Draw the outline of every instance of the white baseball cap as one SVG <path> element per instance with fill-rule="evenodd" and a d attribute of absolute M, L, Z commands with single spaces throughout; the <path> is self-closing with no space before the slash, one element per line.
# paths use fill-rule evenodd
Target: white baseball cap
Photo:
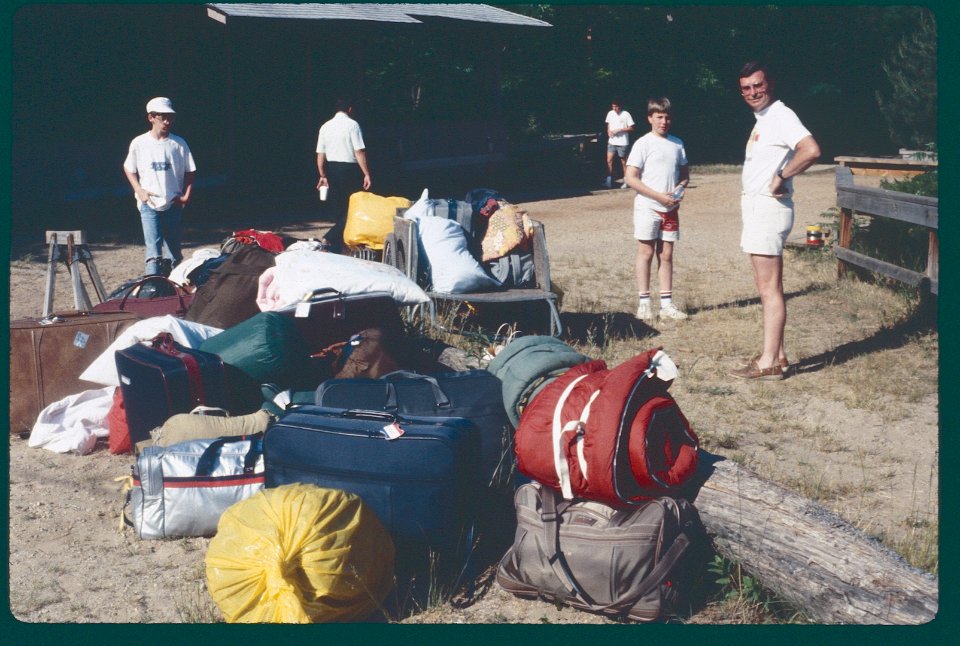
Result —
<path fill-rule="evenodd" d="M 147 113 L 170 113 L 175 114 L 172 102 L 168 97 L 157 97 L 150 100 L 146 105 L 146 109 Z"/>

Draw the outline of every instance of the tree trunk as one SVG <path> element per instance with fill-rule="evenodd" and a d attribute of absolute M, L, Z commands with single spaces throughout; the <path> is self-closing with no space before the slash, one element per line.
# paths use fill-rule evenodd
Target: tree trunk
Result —
<path fill-rule="evenodd" d="M 717 551 L 726 558 L 737 562 L 768 589 L 805 610 L 811 618 L 821 623 L 864 624 L 922 624 L 932 620 L 938 611 L 938 579 L 909 565 L 898 555 L 816 503 L 761 478 L 729 460 L 701 451 L 701 486 L 694 499 L 694 503 Z"/>

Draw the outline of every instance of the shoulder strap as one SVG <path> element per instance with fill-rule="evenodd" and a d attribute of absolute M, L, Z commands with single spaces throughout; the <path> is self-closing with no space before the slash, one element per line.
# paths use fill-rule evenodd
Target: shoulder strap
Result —
<path fill-rule="evenodd" d="M 544 528 L 548 561 L 558 579 L 568 585 L 568 596 L 576 598 L 582 602 L 592 606 L 598 605 L 583 589 L 570 570 L 559 544 L 559 517 L 570 505 L 570 501 L 562 501 L 558 503 L 558 493 L 551 488 L 541 485 L 540 489 L 541 507 L 541 518 Z"/>

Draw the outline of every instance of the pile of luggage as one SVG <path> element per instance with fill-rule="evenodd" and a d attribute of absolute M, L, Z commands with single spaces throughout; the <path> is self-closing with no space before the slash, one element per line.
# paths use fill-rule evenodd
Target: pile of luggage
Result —
<path fill-rule="evenodd" d="M 497 560 L 496 581 L 519 597 L 549 599 L 593 612 L 645 621 L 664 617 L 674 606 L 690 574 L 691 552 L 702 531 L 685 494 L 697 467 L 698 439 L 667 390 L 677 373 L 673 362 L 660 349 L 649 350 L 612 369 L 550 336 L 519 336 L 503 346 L 485 369 L 454 370 L 438 362 L 440 344 L 406 333 L 401 308 L 420 297 L 401 274 L 383 274 L 378 263 L 303 248 L 264 232 L 248 231 L 177 279 L 197 287 L 187 298 L 179 290 L 147 299 L 119 294 L 105 312 L 85 315 L 87 330 L 127 312 L 131 301 L 152 301 L 148 317 L 127 320 L 79 377 L 105 386 L 94 397 L 107 407 L 110 450 L 136 454 L 128 483 L 127 520 L 141 539 L 214 535 L 206 559 L 208 588 L 228 621 L 351 621 L 378 611 L 395 586 L 446 575 L 455 587 L 479 575 L 485 557 Z M 282 267 L 293 267 L 301 297 L 292 302 L 281 287 L 264 296 L 271 281 L 287 281 Z M 375 275 L 371 282 L 342 284 L 330 281 L 366 271 Z M 299 271 L 329 261 L 322 272 Z M 169 311 L 157 316 L 163 298 Z"/>

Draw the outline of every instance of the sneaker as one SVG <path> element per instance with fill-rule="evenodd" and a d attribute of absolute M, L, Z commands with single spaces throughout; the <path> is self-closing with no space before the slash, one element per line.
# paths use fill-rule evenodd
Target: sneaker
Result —
<path fill-rule="evenodd" d="M 672 304 L 660 308 L 659 317 L 660 319 L 667 318 L 677 320 L 684 320 L 688 318 L 688 315 L 677 308 Z"/>
<path fill-rule="evenodd" d="M 638 305 L 638 308 L 635 317 L 638 319 L 645 321 L 649 321 L 653 319 L 651 304 L 648 302 L 643 302 Z"/>
<path fill-rule="evenodd" d="M 607 188 L 612 188 L 612 178 L 611 176 L 607 176 L 604 181 L 604 186 Z"/>

